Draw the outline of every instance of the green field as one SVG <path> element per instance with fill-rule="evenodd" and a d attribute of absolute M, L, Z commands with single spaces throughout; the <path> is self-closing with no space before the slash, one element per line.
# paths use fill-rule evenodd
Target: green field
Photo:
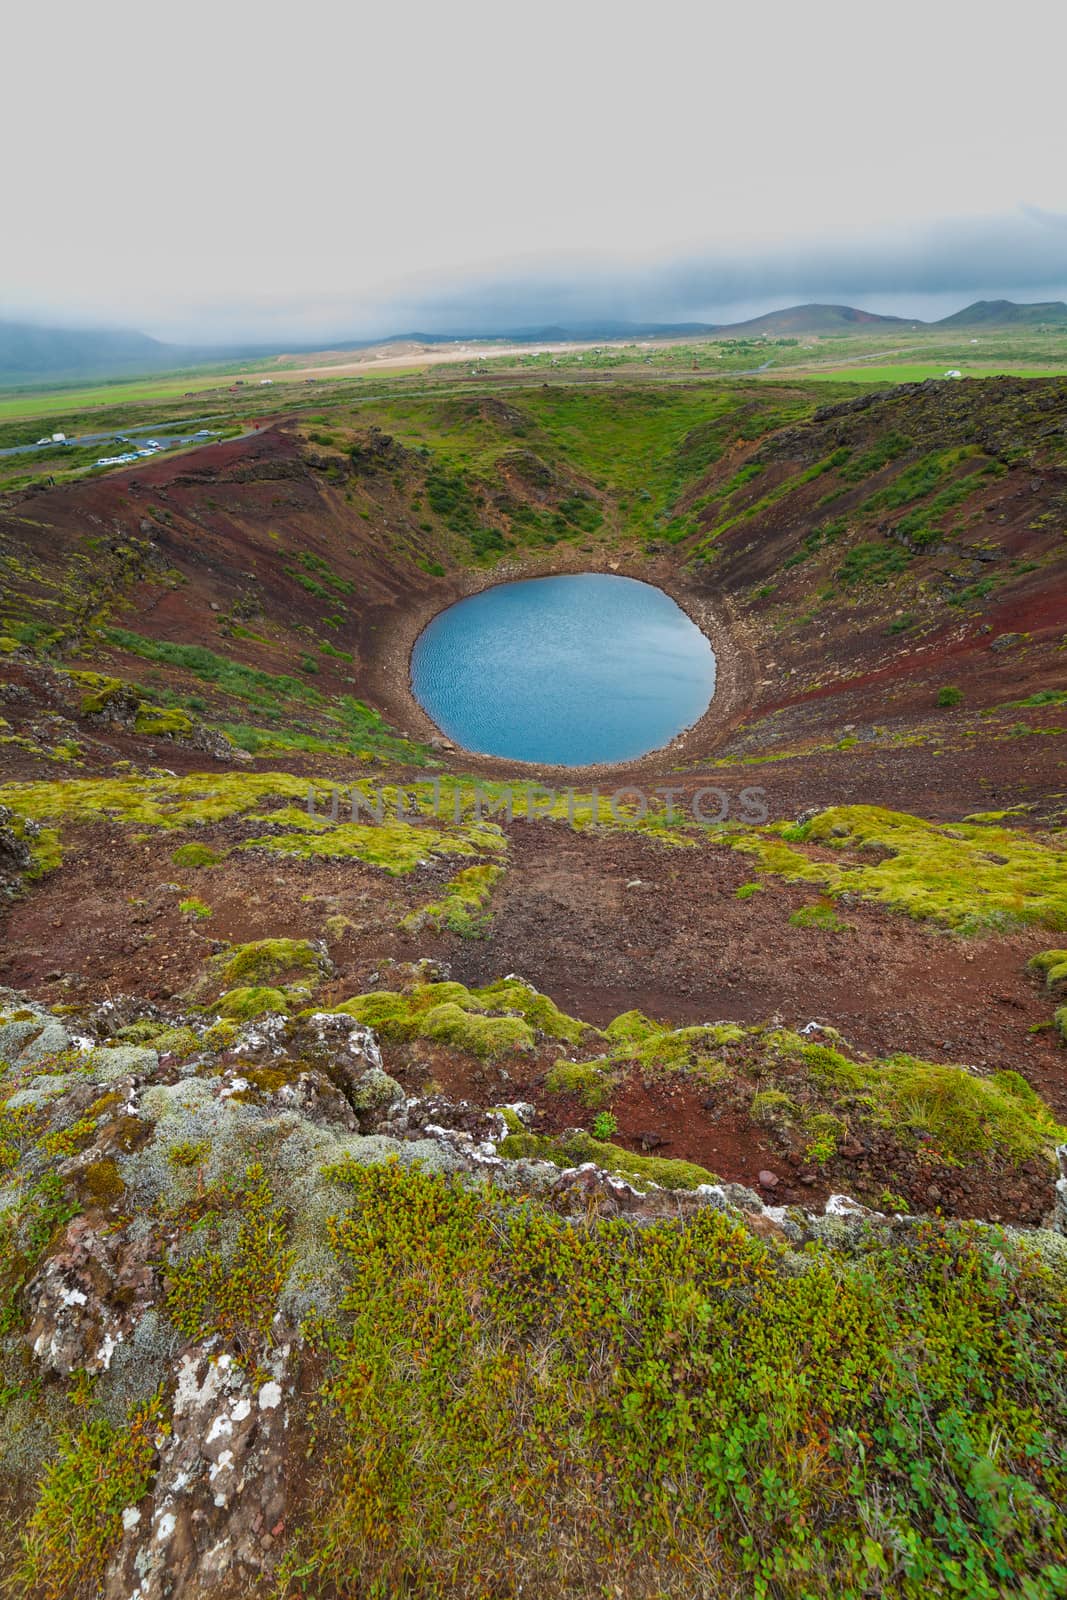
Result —
<path fill-rule="evenodd" d="M 0 395 L 0 419 L 47 418 L 94 409 L 172 401 L 213 390 L 226 393 L 229 406 L 250 400 L 262 387 L 257 380 L 245 381 L 246 395 L 229 396 L 228 391 L 238 374 L 215 372 L 208 375 L 152 378 L 111 383 L 74 389 L 44 389 Z M 345 380 L 360 381 L 372 376 L 402 377 L 419 369 L 412 367 L 389 369 L 383 374 L 370 369 L 362 373 L 340 372 L 318 376 L 315 383 L 334 383 Z M 273 378 L 271 388 L 304 388 L 304 381 L 286 375 Z"/>
<path fill-rule="evenodd" d="M 964 378 L 1011 376 L 1023 378 L 1037 378 L 1067 375 L 1067 360 L 1040 366 L 1014 366 L 1006 363 L 989 365 L 960 362 L 951 368 L 939 363 L 900 363 L 893 365 L 832 365 L 798 374 L 797 378 L 859 383 L 902 383 L 944 378 L 948 370 L 959 370 Z"/>

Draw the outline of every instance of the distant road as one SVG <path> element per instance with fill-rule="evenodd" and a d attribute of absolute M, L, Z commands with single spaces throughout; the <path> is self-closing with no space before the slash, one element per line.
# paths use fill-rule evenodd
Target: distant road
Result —
<path fill-rule="evenodd" d="M 205 444 L 216 436 L 209 430 L 203 430 L 186 435 L 169 434 L 157 424 L 148 424 L 121 430 L 67 436 L 63 444 L 81 446 L 99 443 L 115 443 L 121 438 L 132 440 L 139 435 L 150 435 L 159 442 L 161 449 L 171 448 L 176 445 L 194 443 L 202 439 Z M 60 442 L 49 439 L 46 443 L 32 442 L 22 445 L 0 449 L 0 457 L 7 457 L 30 453 L 50 446 L 54 448 Z M 203 421 L 207 419 L 194 417 L 193 421 Z"/>

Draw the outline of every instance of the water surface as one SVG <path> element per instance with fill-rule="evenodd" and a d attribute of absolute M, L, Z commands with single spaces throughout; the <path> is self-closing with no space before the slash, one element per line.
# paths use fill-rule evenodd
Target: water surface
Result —
<path fill-rule="evenodd" d="M 453 741 L 471 751 L 537 763 L 569 766 L 628 761 L 664 745 L 704 714 L 715 689 L 715 656 L 706 637 L 667 594 L 651 585 L 625 577 L 590 573 L 504 583 L 461 601 L 435 617 L 416 642 L 411 659 L 412 691 L 438 727 Z"/>

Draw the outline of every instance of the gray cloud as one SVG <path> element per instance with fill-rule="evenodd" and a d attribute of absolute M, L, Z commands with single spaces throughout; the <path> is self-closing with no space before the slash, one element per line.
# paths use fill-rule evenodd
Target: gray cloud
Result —
<path fill-rule="evenodd" d="M 428 332 L 493 330 L 609 318 L 637 321 L 722 321 L 808 300 L 854 304 L 895 314 L 937 316 L 972 299 L 1004 296 L 1037 299 L 1067 295 L 1067 215 L 1031 209 L 1009 218 L 950 219 L 907 229 L 828 241 L 739 251 L 736 247 L 707 249 L 676 259 L 623 268 L 611 262 L 576 259 L 476 276 L 391 300 L 370 312 L 377 332 L 388 326 L 421 328 Z"/>

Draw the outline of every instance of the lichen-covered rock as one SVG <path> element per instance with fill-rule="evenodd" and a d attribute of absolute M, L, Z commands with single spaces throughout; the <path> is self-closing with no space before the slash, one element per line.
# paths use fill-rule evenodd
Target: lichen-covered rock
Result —
<path fill-rule="evenodd" d="M 1067 1145 L 1060 1145 L 1056 1152 L 1059 1171 L 1054 1187 L 1053 1209 L 1047 1224 L 1051 1230 L 1067 1237 Z"/>
<path fill-rule="evenodd" d="M 275 1549 L 285 1529 L 290 1492 L 300 1484 L 289 1457 L 292 1446 L 291 1410 L 299 1379 L 300 1350 L 291 1334 L 269 1354 L 257 1377 L 209 1340 L 184 1351 L 177 1368 L 170 1431 L 159 1440 L 159 1467 L 151 1496 L 126 1510 L 122 1541 L 110 1563 L 103 1588 L 104 1600 L 183 1600 L 249 1584 L 275 1564 Z"/>
<path fill-rule="evenodd" d="M 157 1051 L 146 1047 L 127 1045 L 108 1047 L 98 1047 L 89 1054 L 84 1070 L 95 1082 L 106 1083 L 129 1075 L 148 1076 L 154 1073 L 159 1063 Z"/>
<path fill-rule="evenodd" d="M 32 1311 L 25 1339 L 42 1369 L 67 1376 L 78 1368 L 94 1374 L 109 1369 L 116 1346 L 126 1338 L 152 1302 L 157 1286 L 157 1265 L 149 1238 L 132 1239 L 127 1231 L 116 1232 L 84 1214 L 69 1222 L 59 1243 L 27 1288 L 27 1299 Z"/>

